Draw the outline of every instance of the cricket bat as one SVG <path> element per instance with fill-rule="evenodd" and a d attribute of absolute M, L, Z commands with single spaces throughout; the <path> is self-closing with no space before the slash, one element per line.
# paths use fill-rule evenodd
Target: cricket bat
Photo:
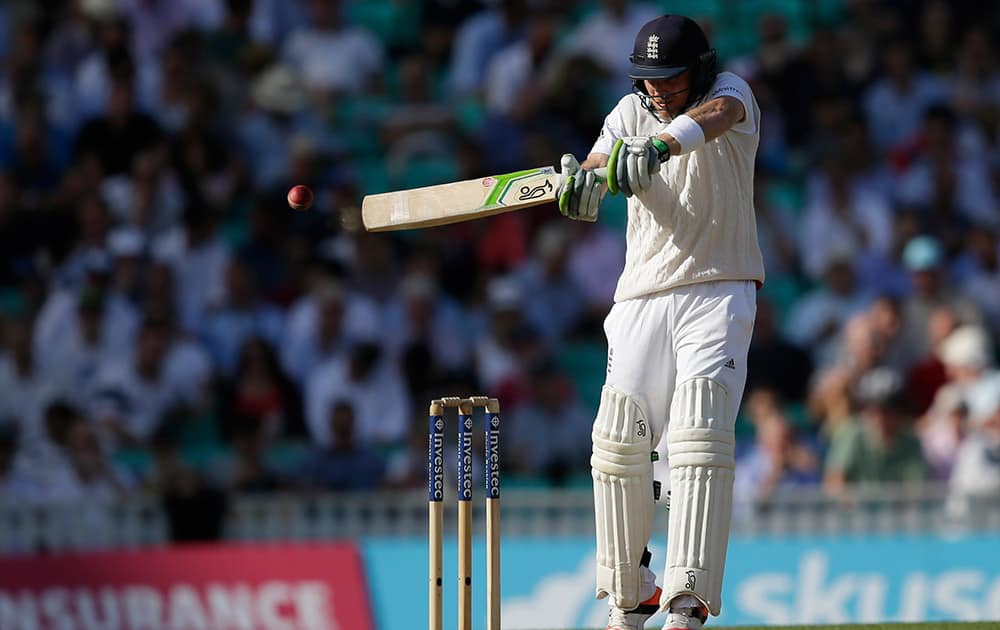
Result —
<path fill-rule="evenodd" d="M 457 182 L 365 196 L 362 203 L 363 224 L 368 231 L 385 231 L 432 227 L 481 218 L 555 201 L 561 175 L 551 166 L 537 168 Z M 604 179 L 604 169 L 597 169 L 598 176 Z"/>

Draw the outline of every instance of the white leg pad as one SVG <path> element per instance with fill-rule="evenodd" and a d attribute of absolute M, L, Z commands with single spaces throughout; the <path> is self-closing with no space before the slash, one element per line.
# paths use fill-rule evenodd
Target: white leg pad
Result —
<path fill-rule="evenodd" d="M 731 414 L 727 391 L 719 382 L 709 378 L 694 378 L 679 384 L 674 393 L 667 439 L 669 456 L 671 500 L 668 527 L 667 555 L 660 609 L 666 609 L 673 597 L 689 593 L 702 601 L 713 615 L 718 615 L 721 609 L 721 589 L 731 520 L 734 471 L 734 418 Z"/>
<path fill-rule="evenodd" d="M 593 447 L 591 462 L 594 491 L 596 530 L 596 582 L 598 599 L 613 594 L 617 606 L 628 611 L 638 605 L 641 586 L 641 559 L 652 530 L 654 506 L 651 453 L 653 447 L 651 439 L 652 431 L 648 421 L 636 401 L 614 388 L 605 385 L 592 433 Z"/>

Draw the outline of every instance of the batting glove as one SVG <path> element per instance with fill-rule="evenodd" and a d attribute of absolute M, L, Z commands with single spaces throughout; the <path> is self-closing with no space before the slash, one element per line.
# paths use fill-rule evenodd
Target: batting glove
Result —
<path fill-rule="evenodd" d="M 561 159 L 561 179 L 557 194 L 558 204 L 561 214 L 571 219 L 593 222 L 597 220 L 598 211 L 604 192 L 601 181 L 593 171 L 581 169 L 579 162 L 572 154 L 564 154 Z"/>
<path fill-rule="evenodd" d="M 669 148 L 661 139 L 653 137 L 618 139 L 613 147 L 607 167 L 608 177 L 608 190 L 614 195 L 620 191 L 627 197 L 648 190 L 652 182 L 652 176 L 659 171 L 660 165 L 668 160 L 670 156 Z"/>

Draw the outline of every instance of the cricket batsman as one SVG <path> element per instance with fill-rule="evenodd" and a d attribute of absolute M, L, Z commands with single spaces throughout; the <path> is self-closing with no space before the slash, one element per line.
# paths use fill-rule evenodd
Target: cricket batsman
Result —
<path fill-rule="evenodd" d="M 643 25 L 635 40 L 629 75 L 635 88 L 612 109 L 588 157 L 581 164 L 569 153 L 561 158 L 560 212 L 573 219 L 595 221 L 604 189 L 628 198 L 627 249 L 625 265 L 605 327 L 608 344 L 607 375 L 593 429 L 592 469 L 596 524 L 596 597 L 611 597 L 608 630 L 640 630 L 651 615 L 667 609 L 666 630 L 699 630 L 710 615 L 718 615 L 732 508 L 734 465 L 734 425 L 746 378 L 746 361 L 756 309 L 756 291 L 765 276 L 757 239 L 753 203 L 753 170 L 759 138 L 760 111 L 747 82 L 732 73 L 716 71 L 716 55 L 699 26 L 691 18 L 666 14 Z M 657 452 L 668 455 L 670 504 L 666 564 L 661 588 L 657 587 L 646 549 L 653 523 L 654 499 L 653 461 Z M 607 167 L 606 184 L 592 170 Z"/>

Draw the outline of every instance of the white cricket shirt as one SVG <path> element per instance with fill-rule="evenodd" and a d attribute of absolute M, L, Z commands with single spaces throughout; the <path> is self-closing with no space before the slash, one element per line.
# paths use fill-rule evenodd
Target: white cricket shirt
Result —
<path fill-rule="evenodd" d="M 688 154 L 671 157 L 654 177 L 649 190 L 629 198 L 626 234 L 626 262 L 615 293 L 615 302 L 651 294 L 682 285 L 719 280 L 764 280 L 764 266 L 757 239 L 753 200 L 753 173 L 759 138 L 760 111 L 748 84 L 734 73 L 721 72 L 702 102 L 722 96 L 737 98 L 745 107 L 745 119 L 720 136 Z M 658 135 L 667 126 L 642 106 L 639 96 L 634 93 L 624 96 L 606 118 L 603 129 L 591 152 L 609 155 L 615 141 L 621 137 Z"/>

